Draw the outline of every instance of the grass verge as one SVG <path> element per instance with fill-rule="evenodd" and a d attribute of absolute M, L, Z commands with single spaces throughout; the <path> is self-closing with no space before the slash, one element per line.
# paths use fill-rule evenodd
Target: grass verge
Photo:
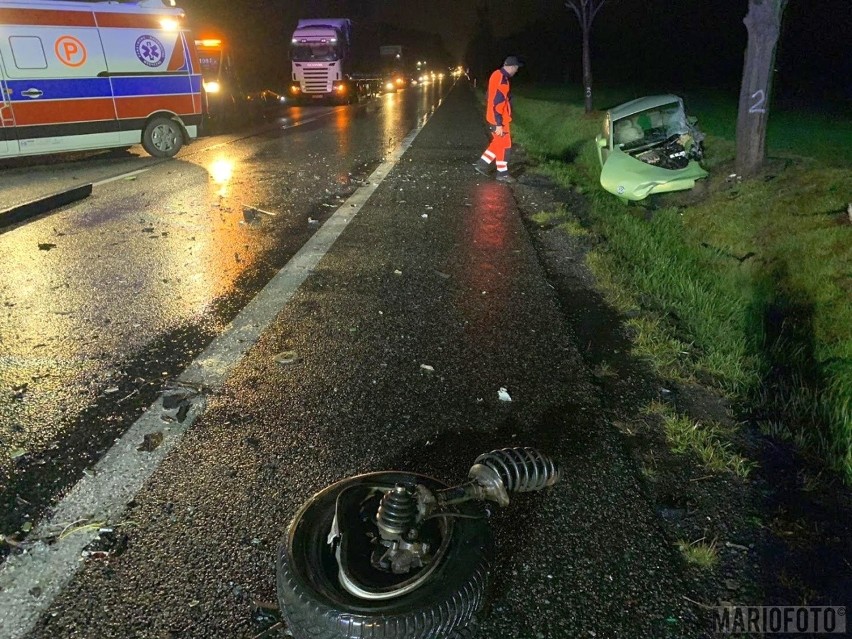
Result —
<path fill-rule="evenodd" d="M 707 134 L 705 167 L 711 172 L 701 199 L 693 193 L 661 196 L 652 207 L 624 205 L 598 185 L 600 169 L 593 141 L 603 114 L 584 115 L 580 94 L 562 87 L 516 90 L 513 134 L 537 163 L 537 170 L 587 196 L 590 211 L 582 224 L 598 238 L 587 262 L 614 306 L 630 313 L 635 353 L 652 361 L 665 378 L 700 382 L 718 387 L 734 399 L 766 433 L 794 442 L 804 454 L 818 458 L 852 484 L 852 226 L 845 213 L 852 199 L 852 125 L 805 114 L 773 113 L 768 137 L 769 157 L 764 175 L 752 181 L 733 180 L 735 96 L 685 95 L 687 106 Z M 596 95 L 602 104 L 614 104 L 635 97 L 636 93 L 603 90 Z M 675 422 L 670 438 L 679 443 Z"/>
<path fill-rule="evenodd" d="M 719 559 L 717 546 L 715 541 L 711 542 L 707 542 L 703 540 L 698 540 L 694 542 L 688 542 L 680 539 L 676 544 L 686 561 L 690 564 L 706 569 L 713 569 L 718 563 Z"/>

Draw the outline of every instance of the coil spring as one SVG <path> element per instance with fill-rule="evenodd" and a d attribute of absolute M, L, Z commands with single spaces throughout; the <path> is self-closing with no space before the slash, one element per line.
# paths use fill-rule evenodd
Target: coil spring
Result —
<path fill-rule="evenodd" d="M 417 514 L 417 502 L 415 496 L 404 485 L 398 485 L 393 489 L 387 491 L 382 498 L 377 514 L 377 525 L 380 530 L 393 536 L 405 534 L 415 523 Z"/>
<path fill-rule="evenodd" d="M 560 471 L 555 462 L 535 449 L 526 447 L 515 447 L 496 450 L 483 454 L 476 458 L 475 464 L 482 464 L 497 472 L 507 490 L 513 492 L 525 492 L 538 490 L 556 483 L 559 479 Z"/>

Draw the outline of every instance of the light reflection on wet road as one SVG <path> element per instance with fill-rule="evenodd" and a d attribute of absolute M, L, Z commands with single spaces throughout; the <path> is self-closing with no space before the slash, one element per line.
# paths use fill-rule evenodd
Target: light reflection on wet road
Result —
<path fill-rule="evenodd" d="M 183 150 L 177 159 L 164 162 L 145 157 L 134 147 L 129 154 L 112 159 L 98 156 L 61 164 L 54 158 L 41 165 L 34 159 L 0 169 L 0 189 L 6 204 L 71 186 L 146 168 L 145 172 L 98 186 L 87 200 L 0 233 L 0 441 L 0 532 L 15 531 L 24 516 L 36 515 L 53 493 L 67 486 L 110 445 L 169 378 L 173 377 L 287 261 L 319 226 L 424 116 L 433 110 L 449 86 L 433 85 L 384 96 L 356 106 L 291 108 L 285 117 L 243 134 L 203 139 Z"/>

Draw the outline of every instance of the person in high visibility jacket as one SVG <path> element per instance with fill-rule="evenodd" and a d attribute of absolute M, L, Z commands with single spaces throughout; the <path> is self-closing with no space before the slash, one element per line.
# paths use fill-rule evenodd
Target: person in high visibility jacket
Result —
<path fill-rule="evenodd" d="M 486 106 L 486 118 L 492 137 L 491 142 L 478 161 L 474 164 L 474 168 L 484 175 L 488 175 L 492 164 L 496 164 L 497 174 L 496 180 L 504 182 L 512 182 L 516 180 L 509 174 L 508 163 L 512 145 L 511 137 L 512 103 L 510 84 L 510 80 L 517 72 L 523 63 L 515 56 L 508 56 L 500 69 L 494 70 L 489 79 Z"/>

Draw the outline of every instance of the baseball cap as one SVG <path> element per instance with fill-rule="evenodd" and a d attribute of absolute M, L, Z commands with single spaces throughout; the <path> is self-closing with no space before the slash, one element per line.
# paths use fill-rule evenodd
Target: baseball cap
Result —
<path fill-rule="evenodd" d="M 523 62 L 516 56 L 509 56 L 504 60 L 503 66 L 515 66 L 520 67 L 524 66 Z"/>

